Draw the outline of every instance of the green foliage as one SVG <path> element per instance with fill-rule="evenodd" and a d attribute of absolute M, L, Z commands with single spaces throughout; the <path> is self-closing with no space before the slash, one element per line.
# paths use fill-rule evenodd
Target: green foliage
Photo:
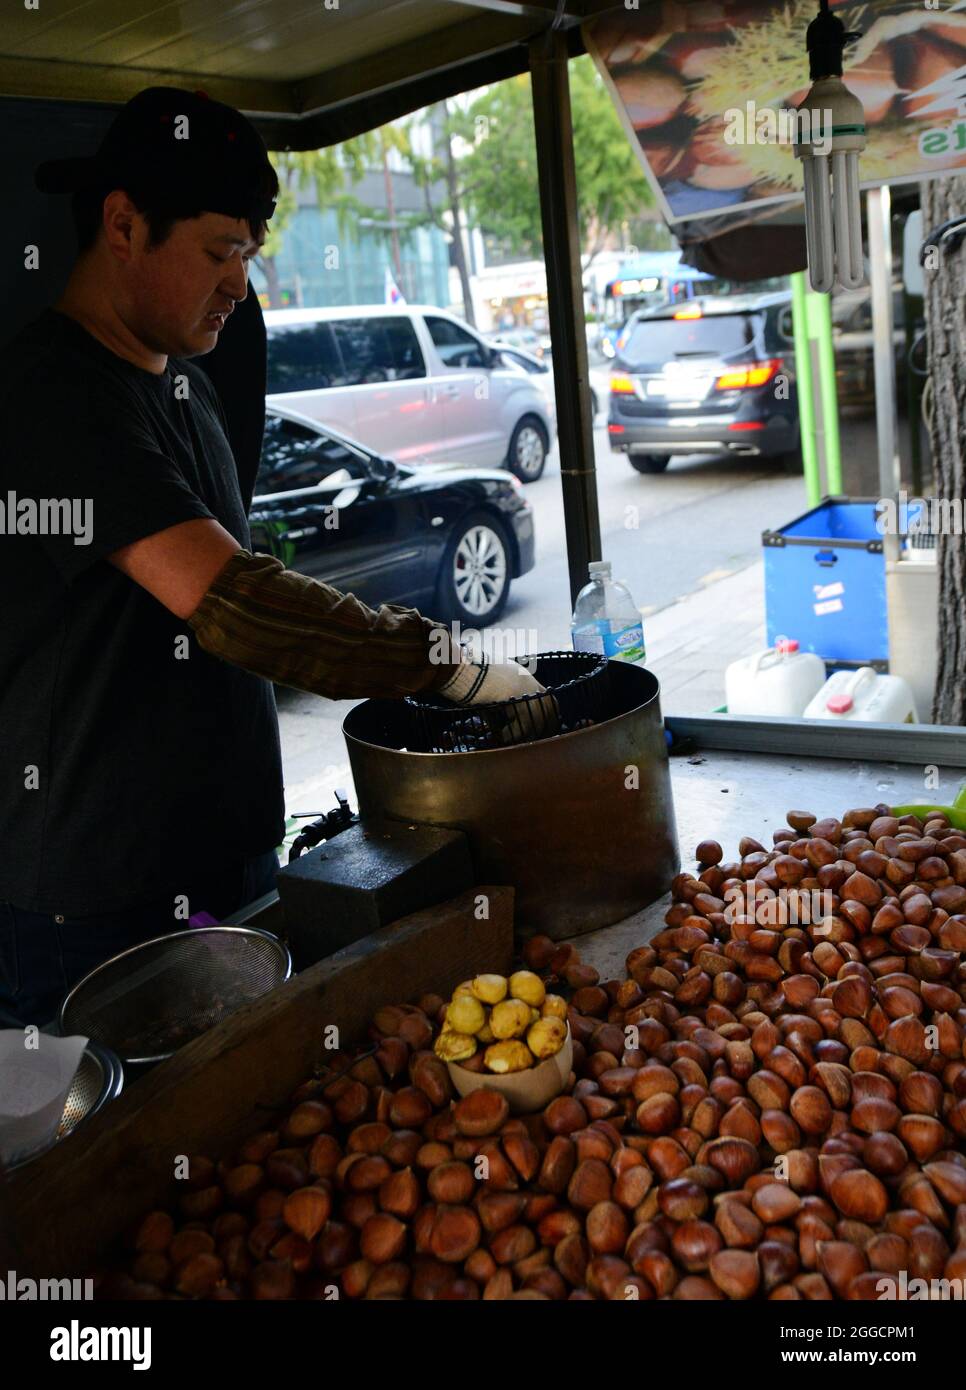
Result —
<path fill-rule="evenodd" d="M 450 129 L 472 147 L 459 164 L 463 198 L 478 225 L 517 254 L 540 256 L 542 240 L 530 78 L 525 74 L 507 80 L 481 93 L 466 112 L 449 118 Z M 591 254 L 608 231 L 614 231 L 655 205 L 652 193 L 616 113 L 611 98 L 589 57 L 580 57 L 569 64 L 578 208 L 584 254 Z"/>
<path fill-rule="evenodd" d="M 351 229 L 350 218 L 374 215 L 376 210 L 347 191 L 347 183 L 356 185 L 368 169 L 381 164 L 384 151 L 393 148 L 409 158 L 409 136 L 406 127 L 388 125 L 331 147 L 315 151 L 282 151 L 270 153 L 270 157 L 279 179 L 280 193 L 261 257 L 269 260 L 278 255 L 297 208 L 297 194 L 305 187 L 314 186 L 319 210 L 335 210 L 340 234 L 345 236 Z"/>
<path fill-rule="evenodd" d="M 320 208 L 335 209 L 343 236 L 351 229 L 350 218 L 376 214 L 348 192 L 348 185 L 358 183 L 366 169 L 380 166 L 389 148 L 398 150 L 412 169 L 415 182 L 424 191 L 425 209 L 404 219 L 410 228 L 432 225 L 452 236 L 451 210 L 456 200 L 466 219 L 505 246 L 512 255 L 542 256 L 542 237 L 530 78 L 524 73 L 481 91 L 465 109 L 449 102 L 434 109 L 440 134 L 433 157 L 419 156 L 412 147 L 409 122 L 392 123 L 331 148 L 309 152 L 279 152 L 271 155 L 282 185 L 276 212 L 262 258 L 276 257 L 296 211 L 298 190 L 313 185 Z M 608 93 L 590 58 L 585 56 L 569 63 L 579 216 L 584 256 L 593 256 L 609 232 L 630 228 L 632 241 L 641 246 L 648 242 L 646 214 L 655 201 Z"/>
<path fill-rule="evenodd" d="M 579 216 L 586 250 L 592 235 L 591 227 L 594 222 L 602 230 L 613 230 L 654 206 L 654 196 L 614 107 L 612 98 L 589 57 L 580 57 L 569 64 Z"/>
<path fill-rule="evenodd" d="M 524 74 L 507 80 L 480 94 L 462 120 L 463 136 L 473 147 L 460 164 L 468 211 L 484 231 L 506 245 L 512 253 L 535 257 L 542 253 L 542 239 L 531 89 L 528 75 Z"/>

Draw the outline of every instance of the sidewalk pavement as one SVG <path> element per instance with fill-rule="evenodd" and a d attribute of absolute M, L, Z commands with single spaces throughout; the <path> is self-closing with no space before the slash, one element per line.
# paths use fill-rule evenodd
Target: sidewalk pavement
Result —
<path fill-rule="evenodd" d="M 647 666 L 658 678 L 661 685 L 661 706 L 663 715 L 709 713 L 725 705 L 724 671 L 732 661 L 766 647 L 763 564 L 759 561 L 747 568 L 721 578 L 664 609 L 643 618 Z"/>

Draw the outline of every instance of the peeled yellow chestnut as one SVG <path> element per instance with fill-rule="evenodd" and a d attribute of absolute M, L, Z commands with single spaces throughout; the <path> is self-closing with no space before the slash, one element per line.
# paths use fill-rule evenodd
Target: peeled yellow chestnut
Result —
<path fill-rule="evenodd" d="M 567 1017 L 567 1003 L 561 996 L 552 994 L 547 994 L 540 1008 L 541 1016 L 546 1017 L 555 1017 L 565 1021 Z"/>
<path fill-rule="evenodd" d="M 494 1006 L 490 1014 L 489 1025 L 495 1038 L 499 1040 L 508 1040 L 522 1037 L 531 1022 L 530 1005 L 524 1001 L 513 998 L 504 1000 Z"/>
<path fill-rule="evenodd" d="M 493 1005 L 501 1001 L 507 995 L 508 985 L 505 977 L 495 974 L 481 974 L 472 981 L 471 990 L 475 997 L 487 1005 Z"/>
<path fill-rule="evenodd" d="M 511 998 L 519 1000 L 531 1006 L 539 1008 L 543 1003 L 546 996 L 546 989 L 540 977 L 532 971 L 526 970 L 514 972 L 509 979 L 509 991 Z"/>
<path fill-rule="evenodd" d="M 556 1017 L 549 1016 L 540 1018 L 529 1027 L 526 1036 L 527 1045 L 534 1056 L 540 1059 L 548 1058 L 558 1053 L 566 1040 L 567 1032 L 566 1022 Z"/>
<path fill-rule="evenodd" d="M 478 1043 L 474 1036 L 447 1028 L 440 1032 L 434 1044 L 434 1049 L 436 1056 L 445 1061 L 460 1062 L 472 1056 L 476 1052 Z"/>
<path fill-rule="evenodd" d="M 519 1040 L 505 1040 L 489 1045 L 484 1052 L 485 1067 L 493 1073 L 502 1075 L 526 1070 L 534 1065 L 534 1057 L 525 1043 Z"/>
<path fill-rule="evenodd" d="M 486 1015 L 483 1005 L 477 997 L 470 993 L 461 993 L 455 996 L 446 1010 L 447 1028 L 457 1033 L 473 1035 L 486 1023 Z"/>

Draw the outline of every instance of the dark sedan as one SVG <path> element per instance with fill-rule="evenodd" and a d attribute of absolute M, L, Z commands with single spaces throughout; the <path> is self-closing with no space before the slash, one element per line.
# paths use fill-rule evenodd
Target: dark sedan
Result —
<path fill-rule="evenodd" d="M 790 332 L 790 295 L 773 293 L 691 300 L 634 315 L 620 340 L 610 378 L 609 438 L 612 450 L 626 453 L 632 466 L 641 473 L 663 472 L 673 454 L 723 452 L 770 457 L 797 455 L 798 443 L 797 395 L 792 377 L 791 339 L 781 329 L 785 318 Z"/>
<path fill-rule="evenodd" d="M 517 479 L 503 471 L 436 464 L 407 468 L 298 413 L 274 405 L 267 410 L 262 456 L 250 517 L 253 548 L 274 555 L 288 567 L 324 581 L 372 606 L 392 602 L 420 608 L 431 616 L 478 628 L 497 620 L 505 605 L 511 581 L 534 567 L 534 517 Z"/>

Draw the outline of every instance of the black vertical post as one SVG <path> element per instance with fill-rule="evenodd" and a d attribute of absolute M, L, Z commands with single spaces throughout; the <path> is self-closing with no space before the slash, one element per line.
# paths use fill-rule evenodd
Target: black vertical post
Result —
<path fill-rule="evenodd" d="M 566 39 L 561 31 L 549 30 L 531 41 L 529 48 L 541 212 L 556 402 L 560 461 L 572 606 L 587 579 L 588 562 L 602 558 L 583 296 Z"/>

